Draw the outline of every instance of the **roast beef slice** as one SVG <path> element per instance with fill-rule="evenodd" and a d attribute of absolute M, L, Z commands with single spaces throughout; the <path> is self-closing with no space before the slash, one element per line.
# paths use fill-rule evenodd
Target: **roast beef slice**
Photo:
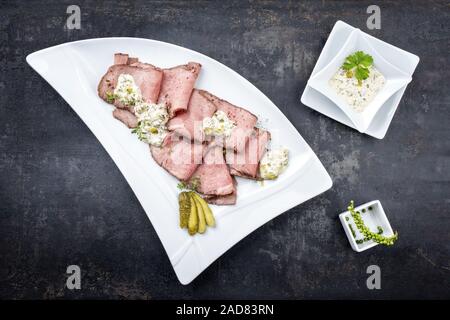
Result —
<path fill-rule="evenodd" d="M 174 117 L 179 111 L 187 111 L 189 100 L 193 90 L 195 83 L 200 71 L 201 67 L 200 63 L 190 62 L 187 64 L 163 70 L 163 78 L 158 103 L 166 103 L 170 117 Z"/>
<path fill-rule="evenodd" d="M 197 191 L 205 195 L 226 195 L 232 193 L 234 189 L 234 184 L 227 165 L 225 163 L 222 147 L 215 146 L 208 149 L 203 159 L 203 163 L 197 168 L 190 181 L 193 185 L 197 185 Z"/>
<path fill-rule="evenodd" d="M 239 153 L 227 152 L 226 157 L 226 161 L 230 166 L 230 171 L 232 175 L 235 175 L 254 179 L 258 179 L 258 173 L 259 163 L 264 154 L 266 150 L 267 145 L 271 137 L 269 132 L 265 130 L 256 128 L 250 137 L 244 151 Z"/>
<path fill-rule="evenodd" d="M 98 95 L 104 100 L 109 103 L 107 96 L 113 93 L 118 81 L 120 74 L 130 74 L 133 78 L 136 84 L 140 88 L 144 101 L 151 103 L 156 103 L 159 95 L 163 75 L 163 71 L 151 65 L 138 62 L 130 65 L 124 64 L 116 64 L 110 67 L 106 73 L 102 78 L 98 86 Z M 116 107 L 123 108 L 128 108 L 129 106 L 122 105 L 116 100 L 114 103 Z"/>
<path fill-rule="evenodd" d="M 116 53 L 114 56 L 114 64 L 117 65 L 123 65 L 130 64 L 138 62 L 138 58 L 131 57 L 130 58 L 128 54 L 120 53 Z"/>
<path fill-rule="evenodd" d="M 216 112 L 216 105 L 205 96 L 205 91 L 194 89 L 193 91 L 186 111 L 180 113 L 175 117 L 169 120 L 168 125 L 168 130 L 173 131 L 180 135 L 187 137 L 189 139 L 199 142 L 203 142 L 205 138 L 202 127 L 203 119 L 206 117 L 210 117 Z"/>
<path fill-rule="evenodd" d="M 152 156 L 158 164 L 178 179 L 184 181 L 188 181 L 199 165 L 201 164 L 204 151 L 204 145 L 191 143 L 191 141 L 183 137 L 178 136 L 174 134 L 168 134 L 161 147 L 150 146 Z"/>
<path fill-rule="evenodd" d="M 113 114 L 114 118 L 118 119 L 130 128 L 135 128 L 138 124 L 138 120 L 136 116 L 131 112 L 127 110 L 123 109 L 116 108 L 113 112 Z"/>
<path fill-rule="evenodd" d="M 226 101 L 219 98 L 208 92 L 203 93 L 216 105 L 217 109 L 222 111 L 226 113 L 228 118 L 232 120 L 236 125 L 231 134 L 228 138 L 224 139 L 221 143 L 225 148 L 233 150 L 238 152 L 242 152 L 246 145 L 248 140 L 252 133 L 257 121 L 257 117 L 246 109 L 236 106 Z"/>
<path fill-rule="evenodd" d="M 232 205 L 236 204 L 237 198 L 236 180 L 233 177 L 233 192 L 227 195 L 204 195 L 203 197 L 208 203 L 216 205 Z"/>

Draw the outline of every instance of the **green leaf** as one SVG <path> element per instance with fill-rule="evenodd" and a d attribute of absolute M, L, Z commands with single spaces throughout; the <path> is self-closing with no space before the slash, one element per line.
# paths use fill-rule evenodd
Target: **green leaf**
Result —
<path fill-rule="evenodd" d="M 368 69 L 364 67 L 358 67 L 360 68 L 356 68 L 355 73 L 355 78 L 359 80 L 364 80 L 368 78 L 369 76 L 369 69 Z"/>
<path fill-rule="evenodd" d="M 341 68 L 347 71 L 347 76 L 354 75 L 357 80 L 359 85 L 361 85 L 361 81 L 368 78 L 370 72 L 368 68 L 373 65 L 373 57 L 367 54 L 362 51 L 357 51 L 351 55 L 347 56 Z"/>
<path fill-rule="evenodd" d="M 349 71 L 353 69 L 355 66 L 356 68 L 356 65 L 348 61 L 345 61 L 343 65 L 342 66 L 343 69 L 347 71 Z"/>
<path fill-rule="evenodd" d="M 361 65 L 367 68 L 371 66 L 373 63 L 373 57 L 361 51 L 358 51 L 358 58 L 359 62 L 358 65 Z"/>

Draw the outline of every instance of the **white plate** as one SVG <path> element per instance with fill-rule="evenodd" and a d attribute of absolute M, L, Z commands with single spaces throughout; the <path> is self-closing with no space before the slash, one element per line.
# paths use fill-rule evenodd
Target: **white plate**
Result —
<path fill-rule="evenodd" d="M 73 42 L 45 49 L 29 55 L 27 61 L 65 100 L 82 119 L 108 152 L 130 185 L 152 223 L 169 257 L 178 278 L 182 284 L 188 284 L 229 248 L 263 224 L 291 208 L 331 188 L 332 180 L 312 150 L 285 116 L 269 99 L 248 81 L 224 65 L 202 54 L 175 45 L 147 39 L 125 38 L 104 38 Z M 235 206 L 213 206 L 218 225 L 204 234 L 191 237 L 178 226 L 177 180 L 156 164 L 151 157 L 148 146 L 139 140 L 121 123 L 112 117 L 113 107 L 97 97 L 97 85 L 101 77 L 112 63 L 114 52 L 125 52 L 161 67 L 169 67 L 195 60 L 203 65 L 196 87 L 207 90 L 264 118 L 270 119 L 266 126 L 272 133 L 275 142 L 279 141 L 290 150 L 290 165 L 278 180 L 265 183 L 262 187 L 256 182 L 243 179 L 238 179 L 238 200 Z"/>
<path fill-rule="evenodd" d="M 419 57 L 373 37 L 363 32 L 360 32 L 377 53 L 408 76 L 411 77 L 419 61 Z M 318 91 L 307 84 L 301 98 L 301 102 L 305 105 L 352 128 L 357 129 L 348 116 L 334 102 Z M 346 41 L 355 28 L 341 21 L 337 21 L 330 34 L 327 41 L 311 74 L 311 78 L 315 76 L 318 72 L 326 67 L 338 54 Z M 379 139 L 383 139 L 387 131 L 407 85 L 406 84 L 395 93 L 381 106 L 371 122 L 365 133 Z"/>

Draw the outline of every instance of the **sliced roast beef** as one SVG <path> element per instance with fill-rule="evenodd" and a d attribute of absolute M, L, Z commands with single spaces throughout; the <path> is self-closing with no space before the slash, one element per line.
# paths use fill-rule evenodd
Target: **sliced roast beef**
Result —
<path fill-rule="evenodd" d="M 173 131 L 190 139 L 200 142 L 204 141 L 205 137 L 203 131 L 202 122 L 205 117 L 210 117 L 216 112 L 216 106 L 212 101 L 205 96 L 205 91 L 196 89 L 194 89 L 191 96 L 187 110 L 178 114 L 177 116 L 169 120 L 168 125 L 168 130 Z"/>
<path fill-rule="evenodd" d="M 170 133 L 166 137 L 161 147 L 150 146 L 152 156 L 156 162 L 170 173 L 180 180 L 187 181 L 192 175 L 200 164 L 201 164 L 204 150 L 204 145 L 191 143 L 191 141 L 185 138 L 175 135 L 177 134 Z"/>
<path fill-rule="evenodd" d="M 128 65 L 133 63 L 138 62 L 138 58 L 131 57 L 130 58 L 128 54 L 121 53 L 118 53 L 114 54 L 114 64 L 117 65 Z"/>
<path fill-rule="evenodd" d="M 129 65 L 135 63 L 139 62 L 138 58 L 133 57 L 129 57 L 129 55 L 127 54 L 121 53 L 118 53 L 114 54 L 114 64 L 117 65 Z"/>
<path fill-rule="evenodd" d="M 127 65 L 128 63 L 129 65 L 134 64 L 139 62 L 139 59 L 136 57 L 128 57 Z"/>
<path fill-rule="evenodd" d="M 128 54 L 119 53 L 115 53 L 117 54 L 114 54 L 114 63 L 115 65 L 119 65 L 128 64 Z"/>
<path fill-rule="evenodd" d="M 190 181 L 197 184 L 197 191 L 205 195 L 224 195 L 232 193 L 234 189 L 234 184 L 227 165 L 225 163 L 222 147 L 215 146 L 208 149 L 203 159 L 203 163 L 199 166 L 191 178 Z"/>
<path fill-rule="evenodd" d="M 98 93 L 101 98 L 107 102 L 110 103 L 108 96 L 112 94 L 117 84 L 118 79 L 121 74 L 130 74 L 139 88 L 145 101 L 151 103 L 156 103 L 159 95 L 163 74 L 162 70 L 151 65 L 138 62 L 130 65 L 124 64 L 118 64 L 111 66 L 101 80 L 98 86 Z M 125 108 L 128 106 L 124 106 L 118 103 L 113 103 L 120 108 Z"/>
<path fill-rule="evenodd" d="M 190 62 L 186 64 L 163 70 L 163 78 L 158 103 L 166 103 L 171 119 L 180 111 L 185 111 L 188 107 L 189 100 L 197 78 L 199 74 L 201 67 L 200 63 Z"/>
<path fill-rule="evenodd" d="M 130 66 L 137 67 L 144 69 L 152 69 L 156 68 L 162 72 L 163 72 L 163 70 L 156 67 L 151 64 L 138 61 L 138 60 L 135 61 L 129 60 L 129 63 L 128 63 Z"/>
<path fill-rule="evenodd" d="M 138 120 L 136 116 L 131 112 L 127 110 L 123 109 L 116 108 L 113 112 L 113 114 L 114 118 L 118 119 L 130 128 L 135 128 L 138 124 Z"/>
<path fill-rule="evenodd" d="M 236 204 L 237 197 L 236 182 L 236 181 L 233 177 L 233 192 L 227 195 L 203 195 L 203 197 L 208 203 L 218 205 L 232 205 Z"/>
<path fill-rule="evenodd" d="M 257 117 L 253 114 L 245 109 L 234 105 L 228 102 L 217 97 L 210 93 L 205 91 L 205 95 L 216 105 L 217 109 L 222 111 L 226 113 L 228 118 L 232 120 L 236 125 L 229 137 L 225 139 L 222 143 L 226 148 L 234 150 L 238 152 L 242 152 L 246 145 L 248 140 L 252 133 L 257 121 Z"/>
<path fill-rule="evenodd" d="M 266 147 L 271 137 L 269 132 L 261 129 L 255 128 L 254 132 L 249 139 L 244 151 L 240 153 L 234 153 L 228 152 L 226 155 L 226 160 L 230 167 L 230 171 L 232 175 L 235 175 L 254 179 L 258 179 L 258 172 L 259 162 L 265 153 Z"/>

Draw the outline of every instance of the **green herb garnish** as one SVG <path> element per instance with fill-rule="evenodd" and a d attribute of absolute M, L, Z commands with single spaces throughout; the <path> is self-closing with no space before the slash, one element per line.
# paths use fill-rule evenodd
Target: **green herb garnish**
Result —
<path fill-rule="evenodd" d="M 133 128 L 131 132 L 137 135 L 139 140 L 144 141 L 142 142 L 150 143 L 148 133 L 154 134 L 158 134 L 159 133 L 158 128 L 154 127 L 149 127 L 151 128 L 147 129 L 148 125 L 148 122 L 144 121 L 139 121 L 137 127 Z"/>
<path fill-rule="evenodd" d="M 346 75 L 349 79 L 354 76 L 358 81 L 358 85 L 362 86 L 362 81 L 368 78 L 370 73 L 369 68 L 373 63 L 373 57 L 367 54 L 362 51 L 357 51 L 351 55 L 347 56 L 341 68 L 346 71 Z"/>
<path fill-rule="evenodd" d="M 143 141 L 144 142 L 148 142 L 148 140 L 146 132 L 144 128 L 145 123 L 143 121 L 139 121 L 137 126 L 133 129 L 132 130 L 131 132 L 137 135 L 139 140 Z"/>
<path fill-rule="evenodd" d="M 177 188 L 181 190 L 189 189 L 186 183 L 182 181 L 177 184 Z"/>
<path fill-rule="evenodd" d="M 348 208 L 351 214 L 356 226 L 360 232 L 364 235 L 364 241 L 374 240 L 377 243 L 389 246 L 393 245 L 398 238 L 398 234 L 396 231 L 393 236 L 389 237 L 382 236 L 379 232 L 384 230 L 380 227 L 378 227 L 378 233 L 372 232 L 365 224 L 359 213 L 355 211 L 354 206 L 354 201 L 352 200 Z"/>
<path fill-rule="evenodd" d="M 181 190 L 188 190 L 195 191 L 199 188 L 200 184 L 200 181 L 198 177 L 193 177 L 189 182 L 181 181 L 177 184 L 177 188 Z"/>
<path fill-rule="evenodd" d="M 195 191 L 197 191 L 200 186 L 200 179 L 197 177 L 195 177 L 191 179 L 189 184 L 191 189 Z"/>
<path fill-rule="evenodd" d="M 116 97 L 115 94 L 108 91 L 106 93 L 106 99 L 108 103 L 112 103 L 114 102 Z"/>

